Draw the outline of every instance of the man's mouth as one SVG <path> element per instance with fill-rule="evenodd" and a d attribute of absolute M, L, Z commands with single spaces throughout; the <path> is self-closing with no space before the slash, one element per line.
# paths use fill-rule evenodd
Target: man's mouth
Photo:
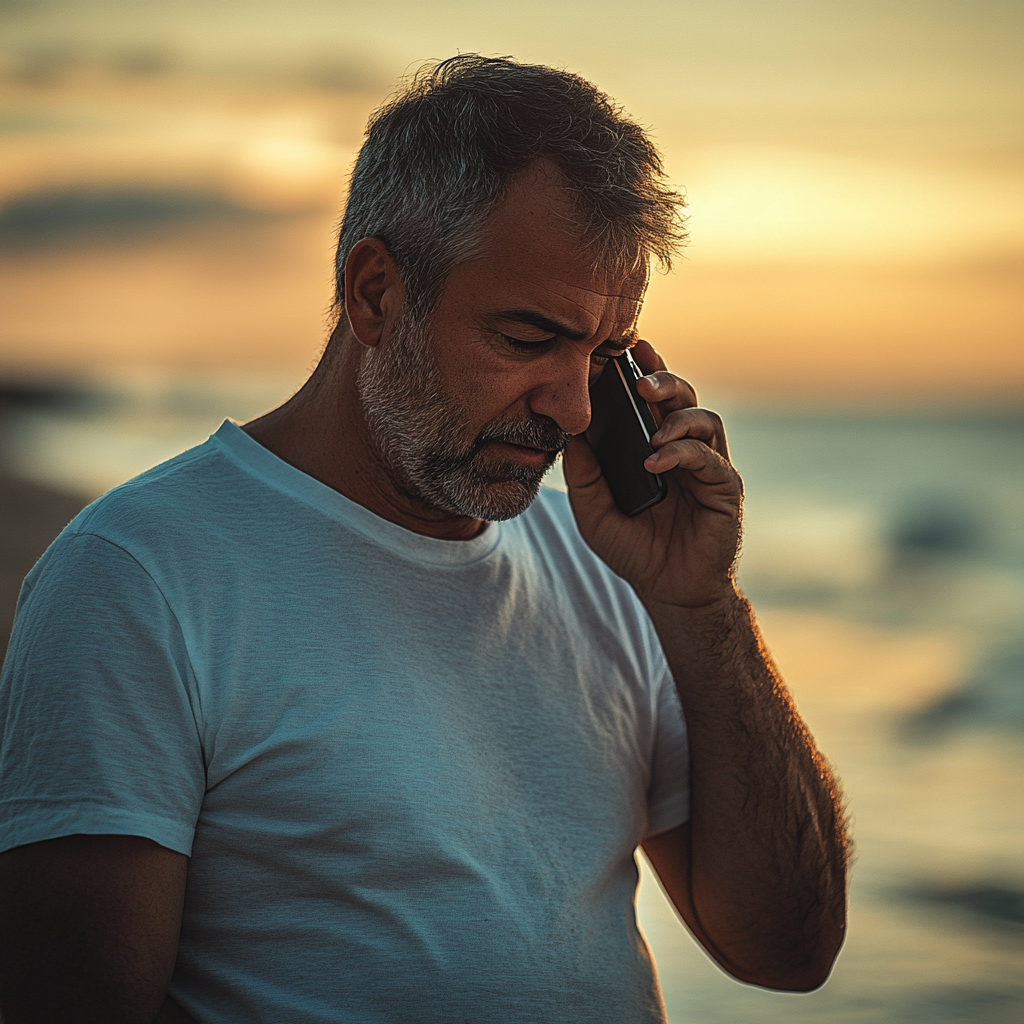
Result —
<path fill-rule="evenodd" d="M 524 465 L 539 467 L 549 465 L 554 461 L 560 449 L 554 449 L 531 446 L 503 440 L 495 440 L 487 443 L 500 451 L 503 456 Z"/>
<path fill-rule="evenodd" d="M 543 468 L 551 465 L 557 456 L 567 445 L 571 439 L 571 435 L 560 429 L 554 421 L 543 416 L 534 419 L 496 424 L 482 432 L 477 442 L 478 448 L 493 445 L 505 459 L 533 468 Z"/>

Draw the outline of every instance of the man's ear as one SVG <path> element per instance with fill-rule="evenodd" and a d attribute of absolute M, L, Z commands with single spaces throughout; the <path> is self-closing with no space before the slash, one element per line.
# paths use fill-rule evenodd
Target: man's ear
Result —
<path fill-rule="evenodd" d="M 380 341 L 386 321 L 397 316 L 404 298 L 404 290 L 400 276 L 388 248 L 380 239 L 369 237 L 356 242 L 347 257 L 345 271 L 345 311 L 353 336 L 365 347 L 374 347 Z"/>

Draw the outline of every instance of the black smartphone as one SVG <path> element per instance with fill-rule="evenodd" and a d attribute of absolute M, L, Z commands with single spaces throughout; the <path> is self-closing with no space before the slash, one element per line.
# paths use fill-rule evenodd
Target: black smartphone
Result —
<path fill-rule="evenodd" d="M 638 394 L 636 384 L 642 374 L 629 352 L 609 359 L 599 377 L 590 388 L 591 422 L 584 434 L 595 453 L 618 508 L 628 516 L 634 516 L 662 501 L 667 495 L 667 483 L 659 476 L 648 472 L 642 464 L 653 451 L 649 440 L 657 428 L 648 404 Z"/>

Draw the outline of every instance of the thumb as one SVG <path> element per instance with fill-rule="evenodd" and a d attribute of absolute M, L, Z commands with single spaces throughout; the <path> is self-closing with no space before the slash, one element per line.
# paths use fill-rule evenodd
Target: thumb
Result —
<path fill-rule="evenodd" d="M 589 512 L 604 512 L 614 507 L 614 501 L 597 459 L 590 445 L 583 435 L 576 435 L 566 448 L 563 457 L 563 473 L 573 506 L 578 513 L 585 509 Z"/>
<path fill-rule="evenodd" d="M 574 437 L 566 448 L 563 454 L 563 473 L 566 483 L 570 490 L 584 489 L 596 486 L 597 482 L 604 483 L 600 466 L 586 437 L 581 434 Z"/>

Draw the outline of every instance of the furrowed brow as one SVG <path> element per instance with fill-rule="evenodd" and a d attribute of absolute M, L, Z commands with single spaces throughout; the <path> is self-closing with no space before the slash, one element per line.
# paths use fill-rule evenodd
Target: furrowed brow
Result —
<path fill-rule="evenodd" d="M 578 330 L 536 311 L 525 309 L 504 310 L 496 314 L 497 319 L 523 324 L 574 341 L 581 341 L 586 340 L 588 336 L 587 332 Z"/>

